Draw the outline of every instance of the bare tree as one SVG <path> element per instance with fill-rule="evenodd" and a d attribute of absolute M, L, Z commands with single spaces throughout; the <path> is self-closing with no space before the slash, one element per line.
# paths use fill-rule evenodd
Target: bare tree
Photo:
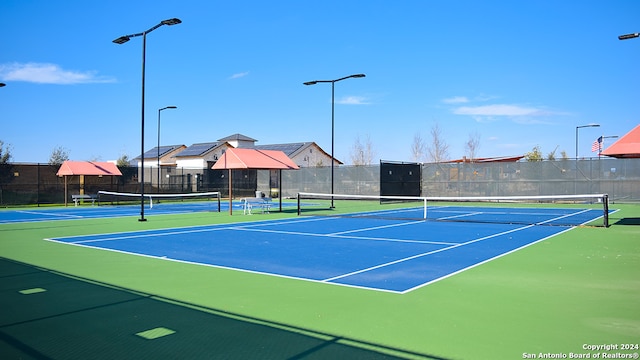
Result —
<path fill-rule="evenodd" d="M 569 158 L 569 157 L 566 151 L 564 150 L 562 150 L 561 153 L 561 159 L 564 160 L 568 160 Z"/>
<path fill-rule="evenodd" d="M 350 155 L 352 164 L 357 166 L 366 165 L 371 165 L 376 154 L 372 143 L 369 135 L 367 134 L 364 140 L 364 143 L 361 142 L 359 135 L 357 136 Z"/>
<path fill-rule="evenodd" d="M 411 152 L 412 160 L 416 162 L 422 162 L 426 157 L 426 145 L 422 137 L 419 132 L 416 132 L 414 136 L 412 145 L 411 146 Z"/>
<path fill-rule="evenodd" d="M 12 156 L 11 151 L 11 146 L 7 144 L 6 147 L 2 140 L 0 140 L 0 164 L 3 164 L 8 163 Z"/>
<path fill-rule="evenodd" d="M 469 161 L 473 162 L 476 158 L 477 152 L 480 145 L 480 134 L 476 131 L 469 134 L 469 138 L 465 144 L 465 152 Z"/>
<path fill-rule="evenodd" d="M 52 165 L 61 165 L 64 161 L 69 160 L 69 151 L 65 148 L 61 146 L 57 146 L 57 147 L 53 149 L 49 159 L 49 164 Z"/>
<path fill-rule="evenodd" d="M 449 156 L 448 150 L 450 146 L 444 141 L 441 129 L 437 123 L 431 128 L 431 134 L 432 140 L 431 145 L 427 148 L 430 161 L 437 163 L 448 160 Z"/>
<path fill-rule="evenodd" d="M 116 164 L 119 166 L 123 167 L 125 166 L 129 166 L 129 158 L 127 154 L 122 154 L 118 159 Z"/>

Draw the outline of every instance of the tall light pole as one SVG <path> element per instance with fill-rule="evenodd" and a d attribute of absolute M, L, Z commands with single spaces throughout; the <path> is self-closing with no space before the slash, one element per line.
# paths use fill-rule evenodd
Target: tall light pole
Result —
<path fill-rule="evenodd" d="M 161 176 L 160 165 L 160 119 L 161 111 L 168 109 L 177 109 L 177 107 L 175 106 L 166 106 L 168 107 L 160 108 L 158 111 L 158 132 L 157 153 L 157 161 L 158 173 L 157 177 L 158 193 L 160 193 L 160 174 Z"/>
<path fill-rule="evenodd" d="M 171 18 L 173 19 L 164 20 L 153 27 L 141 33 L 122 36 L 112 41 L 117 44 L 122 44 L 128 42 L 133 37 L 143 36 L 142 59 L 142 83 L 141 112 L 141 173 L 140 186 L 141 216 L 139 221 L 147 221 L 144 217 L 144 142 L 144 131 L 145 109 L 145 67 L 146 45 L 146 35 L 161 26 L 166 25 L 173 25 L 180 24 L 182 21 L 176 18 Z"/>
<path fill-rule="evenodd" d="M 614 136 L 602 136 L 601 139 L 602 137 L 600 152 L 599 150 L 598 156 L 600 157 L 602 152 L 604 148 L 604 139 L 612 138 L 616 138 L 620 137 L 616 135 Z"/>
<path fill-rule="evenodd" d="M 335 83 L 346 79 L 353 78 L 362 78 L 366 76 L 365 74 L 354 74 L 352 75 L 333 80 L 319 80 L 311 81 L 303 83 L 305 85 L 314 85 L 318 83 L 331 83 L 332 93 L 331 121 L 332 125 L 331 136 L 331 194 L 334 195 L 334 163 L 335 159 L 334 152 L 334 138 L 335 132 L 334 111 L 334 107 L 335 101 L 334 97 L 335 93 L 334 89 L 335 87 Z M 334 208 L 334 199 L 332 196 L 331 203 L 331 208 Z"/>
<path fill-rule="evenodd" d="M 578 154 L 578 131 L 580 128 L 593 127 L 600 127 L 600 125 L 598 124 L 592 123 L 590 124 L 578 126 L 576 128 L 576 161 L 577 161 L 579 157 Z"/>
<path fill-rule="evenodd" d="M 590 124 L 578 126 L 576 128 L 576 150 L 575 167 L 576 167 L 574 183 L 574 193 L 577 194 L 577 190 L 578 172 L 579 168 L 578 161 L 578 132 L 580 128 L 593 127 L 600 127 L 600 124 L 591 123 Z"/>

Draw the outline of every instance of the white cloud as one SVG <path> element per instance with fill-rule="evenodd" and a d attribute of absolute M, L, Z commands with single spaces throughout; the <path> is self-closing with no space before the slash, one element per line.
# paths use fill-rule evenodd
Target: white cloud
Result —
<path fill-rule="evenodd" d="M 453 97 L 445 99 L 442 100 L 443 103 L 452 104 L 461 103 L 465 103 L 469 102 L 469 99 L 467 97 L 461 96 L 457 96 Z"/>
<path fill-rule="evenodd" d="M 369 103 L 365 97 L 359 96 L 346 96 L 341 99 L 340 99 L 335 102 L 339 104 L 356 105 L 362 105 L 369 104 Z"/>
<path fill-rule="evenodd" d="M 496 105 L 472 106 L 465 106 L 454 109 L 454 114 L 462 115 L 483 116 L 535 116 L 548 114 L 548 112 L 541 109 L 529 107 L 524 107 L 516 105 L 500 104 L 494 104 Z"/>
<path fill-rule="evenodd" d="M 98 83 L 116 82 L 114 78 L 99 76 L 96 75 L 96 71 L 82 71 L 64 70 L 59 65 L 48 63 L 9 63 L 7 64 L 0 64 L 0 78 L 5 81 L 19 81 L 46 84 L 60 84 L 64 85 L 71 84 Z"/>
<path fill-rule="evenodd" d="M 247 72 L 236 73 L 229 77 L 229 79 L 236 79 L 244 77 L 248 75 L 249 75 L 249 71 L 245 71 Z"/>

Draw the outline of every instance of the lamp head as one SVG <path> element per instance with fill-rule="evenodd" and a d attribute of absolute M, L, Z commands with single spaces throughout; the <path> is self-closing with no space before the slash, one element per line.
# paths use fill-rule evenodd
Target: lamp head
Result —
<path fill-rule="evenodd" d="M 367 76 L 364 74 L 354 74 L 356 75 L 352 75 L 349 77 L 356 78 L 362 78 Z"/>
<path fill-rule="evenodd" d="M 121 44 L 128 42 L 130 39 L 130 37 L 129 36 L 122 36 L 118 38 L 112 41 L 114 42 L 112 43 Z"/>
<path fill-rule="evenodd" d="M 618 39 L 621 40 L 625 40 L 640 37 L 640 33 L 632 33 L 630 34 L 626 34 L 618 36 Z"/>
<path fill-rule="evenodd" d="M 164 20 L 160 23 L 163 25 L 173 25 L 180 24 L 182 21 L 180 19 L 176 18 L 171 18 L 173 19 Z"/>
<path fill-rule="evenodd" d="M 308 81 L 310 82 L 305 82 L 302 84 L 307 85 L 314 85 L 318 83 L 318 81 Z"/>

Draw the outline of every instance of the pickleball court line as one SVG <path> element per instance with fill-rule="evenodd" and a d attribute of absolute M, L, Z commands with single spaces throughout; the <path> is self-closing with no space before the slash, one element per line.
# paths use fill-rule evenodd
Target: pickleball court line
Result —
<path fill-rule="evenodd" d="M 251 232 L 274 233 L 278 234 L 299 236 L 322 237 L 337 238 L 358 240 L 381 241 L 404 243 L 435 244 L 436 245 L 453 245 L 458 243 L 443 242 L 424 240 L 412 240 L 392 238 L 376 237 L 352 236 L 328 234 L 297 232 L 277 230 L 257 229 L 251 229 L 239 227 L 240 228 L 230 228 L 230 230 L 246 231 Z"/>
<path fill-rule="evenodd" d="M 370 271 L 403 262 L 445 251 L 471 244 L 481 241 L 511 233 L 534 227 L 535 226 L 550 222 L 570 216 L 577 215 L 589 211 L 588 209 L 579 212 L 557 217 L 555 218 L 529 225 L 487 236 L 454 245 L 447 247 L 424 253 L 415 255 L 401 259 L 371 267 L 363 269 L 353 272 L 322 280 L 324 282 L 329 282 L 354 275 Z"/>
<path fill-rule="evenodd" d="M 458 243 L 454 245 L 431 251 L 419 254 L 378 265 L 353 272 L 322 280 L 322 282 L 330 282 L 339 279 L 362 273 L 381 268 L 422 257 L 464 246 L 499 236 L 519 231 L 533 227 L 534 225 L 528 225 L 522 227 L 494 234 L 476 239 L 472 240 L 462 243 Z"/>

